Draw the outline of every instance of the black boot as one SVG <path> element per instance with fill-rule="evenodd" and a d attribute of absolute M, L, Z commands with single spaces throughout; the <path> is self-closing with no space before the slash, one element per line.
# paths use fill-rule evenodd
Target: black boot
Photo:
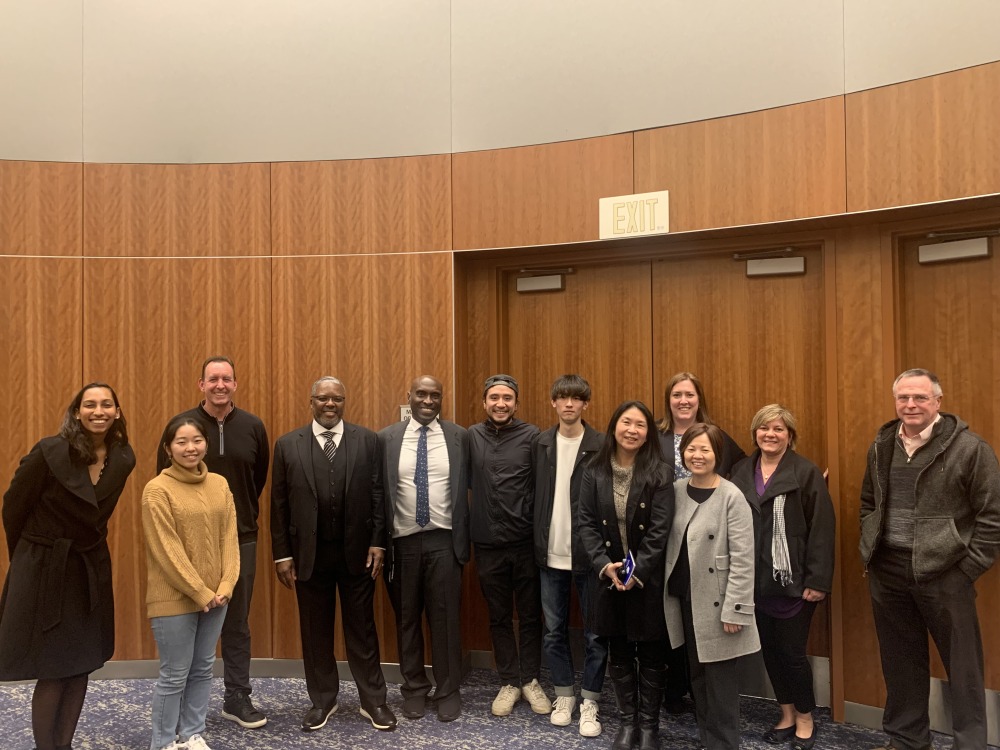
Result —
<path fill-rule="evenodd" d="M 621 724 L 612 746 L 612 750 L 631 750 L 635 747 L 637 739 L 637 697 L 635 668 L 630 664 L 626 666 L 610 664 L 609 669 L 609 674 L 612 680 L 618 708 L 621 720 Z"/>
<path fill-rule="evenodd" d="M 665 683 L 665 669 L 640 668 L 638 678 L 639 750 L 660 750 L 660 743 L 658 738 L 659 718 Z"/>

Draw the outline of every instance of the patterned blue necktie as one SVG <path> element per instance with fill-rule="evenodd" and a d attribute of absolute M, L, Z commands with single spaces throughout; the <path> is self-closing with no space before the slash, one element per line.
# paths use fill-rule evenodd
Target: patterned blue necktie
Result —
<path fill-rule="evenodd" d="M 417 525 L 423 528 L 428 524 L 430 519 L 429 510 L 429 488 L 428 465 L 427 436 L 428 428 L 425 424 L 419 428 L 416 465 L 414 476 L 414 481 L 416 488 L 416 513 L 415 518 Z"/>

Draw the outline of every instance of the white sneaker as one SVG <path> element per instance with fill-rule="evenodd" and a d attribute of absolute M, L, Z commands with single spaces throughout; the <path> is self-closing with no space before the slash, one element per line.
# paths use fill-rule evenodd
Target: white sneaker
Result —
<path fill-rule="evenodd" d="M 184 744 L 178 743 L 177 747 L 187 750 L 212 750 L 200 734 L 193 734 Z"/>
<path fill-rule="evenodd" d="M 602 732 L 602 726 L 598 716 L 598 705 L 594 700 L 588 699 L 584 699 L 580 709 L 580 714 L 579 731 L 581 736 L 588 737 L 594 737 L 599 736 Z"/>
<path fill-rule="evenodd" d="M 531 681 L 531 682 L 523 686 L 522 691 L 523 696 L 529 703 L 533 711 L 537 714 L 547 715 L 551 713 L 552 709 L 552 704 L 539 684 L 536 678 Z"/>
<path fill-rule="evenodd" d="M 551 723 L 556 726 L 568 726 L 572 720 L 572 715 L 576 705 L 576 700 L 575 696 L 557 696 L 555 701 L 552 705 L 552 710 L 550 718 Z"/>
<path fill-rule="evenodd" d="M 492 704 L 491 710 L 493 715 L 498 716 L 506 716 L 511 713 L 515 704 L 521 697 L 521 690 L 513 685 L 504 685 L 498 693 Z"/>
<path fill-rule="evenodd" d="M 183 750 L 187 746 L 178 744 L 175 740 L 168 745 L 159 749 L 162 750 Z"/>

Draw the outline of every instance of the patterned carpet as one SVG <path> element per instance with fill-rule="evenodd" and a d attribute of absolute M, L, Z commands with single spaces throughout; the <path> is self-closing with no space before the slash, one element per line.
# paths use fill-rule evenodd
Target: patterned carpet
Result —
<path fill-rule="evenodd" d="M 302 715 L 308 707 L 303 679 L 254 678 L 254 703 L 268 715 L 269 723 L 259 730 L 244 730 L 220 717 L 222 684 L 217 678 L 205 736 L 213 750 L 337 749 L 450 750 L 591 750 L 609 747 L 618 725 L 610 685 L 606 685 L 599 711 L 606 730 L 599 738 L 581 738 L 575 723 L 568 727 L 553 727 L 546 716 L 536 716 L 522 700 L 508 718 L 491 717 L 489 707 L 499 685 L 495 674 L 485 670 L 471 670 L 463 684 L 463 714 L 458 721 L 447 724 L 438 722 L 433 711 L 417 722 L 401 718 L 398 686 L 389 685 L 389 704 L 400 720 L 395 732 L 377 732 L 358 713 L 359 703 L 354 683 L 343 683 L 337 712 L 322 730 L 305 734 L 299 728 Z M 149 717 L 153 680 L 93 680 L 73 748 L 80 750 L 144 750 L 150 742 Z M 30 724 L 31 684 L 0 685 L 0 745 L 6 750 L 27 750 L 33 747 Z M 818 749 L 863 750 L 883 743 L 884 734 L 853 725 L 831 723 L 828 712 L 820 708 Z M 743 748 L 773 748 L 762 741 L 761 735 L 775 720 L 778 712 L 772 701 L 747 698 L 742 699 Z M 662 747 L 698 750 L 697 731 L 693 713 L 676 717 L 664 715 L 661 721 Z M 950 737 L 935 735 L 935 749 L 950 747 Z M 543 685 L 551 697 L 551 685 L 543 680 Z"/>

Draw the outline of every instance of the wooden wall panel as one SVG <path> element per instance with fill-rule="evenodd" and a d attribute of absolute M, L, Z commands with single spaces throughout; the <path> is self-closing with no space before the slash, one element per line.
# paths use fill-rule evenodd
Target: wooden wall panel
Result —
<path fill-rule="evenodd" d="M 942 410 L 959 416 L 997 451 L 1000 447 L 1000 406 L 994 396 L 1000 391 L 1000 260 L 997 256 L 1000 246 L 994 236 L 991 257 L 987 259 L 921 266 L 917 260 L 917 247 L 920 241 L 915 239 L 902 243 L 899 254 L 900 282 L 900 371 L 914 366 L 933 370 L 941 380 L 944 393 Z M 977 602 L 982 630 L 986 670 L 986 688 L 1000 690 L 1000 631 L 989 626 L 1000 606 L 1000 566 L 996 566 L 977 581 Z M 940 659 L 935 657 L 934 676 L 947 679 Z"/>
<path fill-rule="evenodd" d="M 119 393 L 138 463 L 112 522 L 109 539 L 115 558 L 116 621 L 119 659 L 154 659 L 155 651 L 145 609 L 145 553 L 142 539 L 140 498 L 144 484 L 155 475 L 155 453 L 164 426 L 170 417 L 198 403 L 200 394 L 196 387 L 202 361 L 211 353 L 227 353 L 237 363 L 237 405 L 261 417 L 270 430 L 270 268 L 267 259 L 88 259 L 84 261 L 84 297 L 82 307 L 84 378 L 108 380 Z M 266 523 L 268 503 L 266 490 L 261 509 L 262 527 L 258 549 L 258 571 L 251 617 L 254 656 L 271 657 L 270 604 L 273 581 Z"/>
<path fill-rule="evenodd" d="M 846 701 L 873 706 L 884 706 L 885 692 L 867 582 L 858 553 L 860 496 L 868 448 L 878 428 L 894 414 L 890 389 L 894 375 L 892 335 L 893 315 L 891 262 L 881 249 L 879 227 L 871 225 L 837 231 L 836 235 L 837 343 L 837 370 L 830 374 L 836 377 L 839 409 L 838 432 L 840 498 L 836 498 L 841 530 L 838 548 L 842 598 L 843 670 L 844 697 Z"/>
<path fill-rule="evenodd" d="M 0 493 L 5 492 L 21 459 L 40 438 L 58 433 L 67 406 L 82 384 L 82 334 L 79 318 L 83 282 L 80 258 L 36 258 L 0 257 L 0 363 L 0 379 L 17 405 L 17 418 L 12 420 L 0 445 Z M 0 576 L 6 576 L 9 557 L 4 538 L 0 534 Z"/>
<path fill-rule="evenodd" d="M 134 165 L 126 164 L 86 164 L 84 168 L 85 209 L 84 214 L 85 231 L 84 252 L 87 256 L 110 257 L 176 257 L 261 256 L 270 254 L 269 195 L 269 166 L 265 164 Z"/>
<path fill-rule="evenodd" d="M 0 161 L 0 255 L 57 255 L 80 256 L 82 241 L 82 181 L 83 165 L 75 163 Z"/>
<path fill-rule="evenodd" d="M 677 231 L 770 222 L 845 212 L 844 105 L 842 96 L 717 119 L 635 132 L 635 193 L 670 190 L 670 230 Z"/>
<path fill-rule="evenodd" d="M 451 155 L 338 161 L 274 163 L 271 167 L 272 182 L 273 250 L 274 255 L 298 255 L 434 251 L 451 249 Z"/>
<path fill-rule="evenodd" d="M 1000 98 L 996 93 L 1000 88 L 1000 62 L 851 94 L 846 97 L 846 128 L 848 191 L 847 210 L 856 211 L 944 200 L 1000 192 Z"/>
<path fill-rule="evenodd" d="M 453 155 L 454 248 L 458 249 L 563 243 L 599 239 L 598 198 L 633 193 L 633 135 L 626 134 L 526 147 L 457 154 Z"/>

